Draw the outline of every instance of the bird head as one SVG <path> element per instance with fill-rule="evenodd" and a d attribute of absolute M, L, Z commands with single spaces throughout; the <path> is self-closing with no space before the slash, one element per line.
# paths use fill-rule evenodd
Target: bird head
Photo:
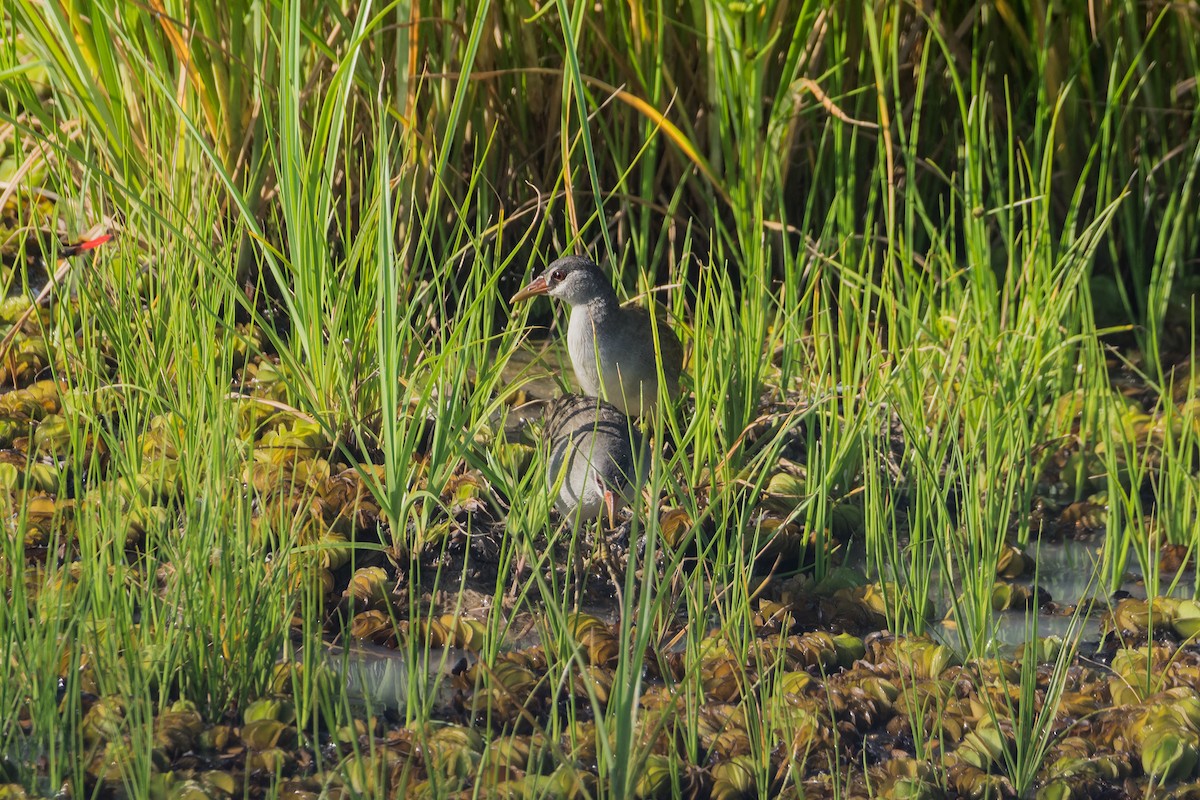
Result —
<path fill-rule="evenodd" d="M 575 256 L 567 256 L 554 261 L 539 275 L 510 299 L 514 303 L 539 295 L 548 295 L 562 300 L 572 306 L 586 304 L 598 298 L 615 298 L 615 293 L 599 266 L 587 258 Z"/>

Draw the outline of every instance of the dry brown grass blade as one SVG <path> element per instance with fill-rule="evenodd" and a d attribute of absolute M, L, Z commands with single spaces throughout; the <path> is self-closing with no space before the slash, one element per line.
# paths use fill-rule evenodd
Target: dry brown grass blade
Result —
<path fill-rule="evenodd" d="M 817 83 L 807 78 L 801 78 L 796 82 L 800 87 L 809 91 L 826 110 L 833 117 L 847 124 L 872 129 L 879 129 L 879 125 L 875 123 L 854 119 L 841 110 L 823 91 Z"/>
<path fill-rule="evenodd" d="M 570 115 L 573 93 L 564 92 L 562 113 L 564 120 L 564 125 L 560 134 L 561 160 L 565 194 L 564 199 L 566 206 L 571 235 L 573 239 L 578 239 L 580 234 L 577 208 L 575 203 L 569 156 L 570 148 L 567 123 Z"/>
<path fill-rule="evenodd" d="M 199 99 L 210 134 L 218 140 L 221 128 L 217 112 L 201 78 L 193 66 L 191 53 L 186 41 L 177 28 L 167 10 L 160 0 L 148 0 L 151 7 L 179 62 L 183 72 L 187 75 Z"/>

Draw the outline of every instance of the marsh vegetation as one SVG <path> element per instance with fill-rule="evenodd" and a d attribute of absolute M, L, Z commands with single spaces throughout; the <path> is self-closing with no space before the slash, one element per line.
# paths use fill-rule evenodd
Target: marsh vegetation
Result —
<path fill-rule="evenodd" d="M 1199 416 L 1195 303 L 1200 263 L 1200 11 L 1194 3 L 815 4 L 786 2 L 548 3 L 349 3 L 10 0 L 0 13 L 0 336 L 0 797 L 1046 797 L 1200 796 Z M 621 299 L 655 309 L 686 350 L 682 395 L 641 421 L 652 447 L 642 492 L 617 524 L 559 520 L 528 401 L 568 391 L 562 308 L 506 300 L 560 254 L 587 253 L 604 267 Z M 1081 577 L 1083 590 L 1056 597 L 1042 556 L 1054 548 Z M 64 246 L 108 232 L 115 239 L 64 260 Z"/>

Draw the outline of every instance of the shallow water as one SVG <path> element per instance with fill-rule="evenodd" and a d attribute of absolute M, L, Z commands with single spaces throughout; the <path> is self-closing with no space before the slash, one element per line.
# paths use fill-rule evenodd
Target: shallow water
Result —
<path fill-rule="evenodd" d="M 1101 622 L 1115 600 L 1101 576 L 1102 558 L 1097 545 L 1076 541 L 1037 542 L 1029 549 L 1037 564 L 1036 576 L 1015 580 L 1015 584 L 1040 587 L 1049 594 L 1058 613 L 1040 612 L 1033 616 L 1018 610 L 995 614 L 995 641 L 1002 653 L 1009 653 L 1032 636 L 1058 636 L 1065 639 L 1078 634 L 1082 641 L 1097 641 L 1101 635 Z M 1127 571 L 1119 591 L 1135 598 L 1146 599 L 1148 595 L 1136 553 L 1131 549 L 1126 559 Z M 1196 575 L 1190 573 L 1182 575 L 1172 587 L 1170 576 L 1163 576 L 1156 595 L 1183 599 L 1195 596 Z M 962 645 L 954 625 L 943 620 L 931 632 L 936 638 L 954 647 Z M 1073 613 L 1078 606 L 1084 606 L 1082 624 L 1075 621 Z M 948 598 L 941 598 L 939 611 L 948 607 Z"/>

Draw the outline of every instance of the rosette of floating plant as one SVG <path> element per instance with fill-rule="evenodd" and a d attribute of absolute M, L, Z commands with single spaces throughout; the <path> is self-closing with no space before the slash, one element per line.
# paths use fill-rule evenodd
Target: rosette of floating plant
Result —
<path fill-rule="evenodd" d="M 355 720 L 335 732 L 334 739 L 348 746 L 342 748 L 346 754 L 338 764 L 324 774 L 320 782 L 328 792 L 345 796 L 389 796 L 402 791 L 413 770 L 413 749 L 406 735 L 402 737 L 403 743 L 400 747 L 393 746 L 398 740 L 384 738 L 383 731 L 363 720 Z"/>
<path fill-rule="evenodd" d="M 512 792 L 517 797 L 532 800 L 539 798 L 562 798 L 562 800 L 574 800 L 596 797 L 597 781 L 592 773 L 581 770 L 569 763 L 562 763 L 547 775 L 527 775 L 524 779 L 511 783 L 506 787 L 497 787 L 497 796 L 512 796 L 504 792 Z"/>
<path fill-rule="evenodd" d="M 967 730 L 955 749 L 946 757 L 949 763 L 953 764 L 955 759 L 985 772 L 1003 772 L 1006 764 L 1015 752 L 1015 737 L 1010 720 L 997 719 L 989 714 L 981 718 Z"/>
<path fill-rule="evenodd" d="M 222 752 L 233 746 L 241 750 L 241 745 L 235 734 L 235 725 L 219 723 L 205 727 L 199 737 L 199 747 L 204 750 Z"/>
<path fill-rule="evenodd" d="M 880 623 L 873 626 L 870 630 L 880 630 L 886 623 L 886 611 L 888 606 L 881 584 L 873 583 L 851 588 L 847 590 L 852 597 L 876 615 Z M 923 607 L 923 617 L 930 620 L 934 615 L 934 608 L 932 600 L 926 595 Z M 896 584 L 892 584 L 894 590 Z"/>
<path fill-rule="evenodd" d="M 418 753 L 429 776 L 438 778 L 442 784 L 459 785 L 476 775 L 483 751 L 483 740 L 481 734 L 473 728 L 460 725 L 433 722 L 426 725 L 422 736 L 417 737 Z"/>
<path fill-rule="evenodd" d="M 26 294 L 14 294 L 0 300 L 0 330 L 6 335 L 14 324 L 20 321 L 23 316 L 27 314 L 34 305 L 33 298 Z M 40 306 L 32 312 L 31 316 L 27 318 L 21 331 L 46 329 L 52 322 L 52 313 L 48 307 Z"/>
<path fill-rule="evenodd" d="M 1068 672 L 1068 677 L 1059 701 L 1058 718 L 1066 723 L 1092 717 L 1101 707 L 1101 703 L 1109 700 L 1106 675 L 1094 670 L 1087 670 L 1080 667 L 1072 667 Z M 1038 688 L 1048 686 L 1053 679 L 1054 664 L 1044 664 L 1039 667 L 1038 676 Z"/>
<path fill-rule="evenodd" d="M 393 792 L 402 792 L 407 780 L 406 773 L 412 770 L 411 758 L 388 747 L 373 747 L 367 746 L 348 753 L 328 776 L 326 787 L 336 795 L 339 788 L 342 796 L 365 797 L 391 797 Z"/>
<path fill-rule="evenodd" d="M 566 631 L 576 645 L 588 664 L 595 666 L 613 666 L 619 654 L 619 642 L 614 634 L 612 626 L 591 615 L 580 613 L 568 615 L 566 622 Z"/>
<path fill-rule="evenodd" d="M 755 516 L 752 529 L 747 532 L 744 541 L 754 544 L 755 550 L 755 564 L 758 569 L 768 571 L 782 567 L 791 568 L 798 566 L 798 560 L 810 548 L 825 540 L 804 527 L 801 521 L 787 522 L 782 518 L 769 513 Z"/>
<path fill-rule="evenodd" d="M 370 643 L 383 647 L 394 648 L 398 646 L 401 640 L 400 633 L 402 623 L 398 623 L 393 617 L 384 611 L 376 610 L 370 610 L 357 613 L 351 620 L 348 632 L 353 639 Z"/>
<path fill-rule="evenodd" d="M 1195 652 L 1190 652 L 1167 646 L 1121 648 L 1113 655 L 1110 665 L 1112 672 L 1108 685 L 1113 703 L 1119 705 L 1132 705 L 1142 703 L 1143 699 L 1160 691 L 1176 690 L 1188 692 L 1193 691 L 1192 687 L 1200 686 L 1200 665 Z"/>
<path fill-rule="evenodd" d="M 865 655 L 865 644 L 861 638 L 849 633 L 831 634 L 821 631 L 790 637 L 786 641 L 789 667 L 798 666 L 811 670 L 814 666 L 811 653 L 813 647 L 819 647 L 822 660 L 827 657 L 828 646 L 832 646 L 834 653 L 833 667 L 826 668 L 831 671 L 835 668 L 846 669 Z"/>
<path fill-rule="evenodd" d="M 599 738 L 601 731 L 593 719 L 581 719 L 577 717 L 566 724 L 561 735 L 560 746 L 562 752 L 566 754 L 571 761 L 586 770 L 596 769 L 601 745 Z"/>
<path fill-rule="evenodd" d="M 595 721 L 576 719 L 566 727 L 561 742 L 561 752 L 569 756 L 572 762 L 587 770 L 596 770 L 599 762 L 599 754 L 605 750 L 611 753 L 617 745 L 617 732 L 614 726 L 605 724 L 597 725 Z M 633 738 L 632 749 L 638 758 L 673 757 L 678 765 L 677 741 L 669 727 L 658 724 L 655 718 L 648 719 L 639 714 L 635 729 L 630 733 Z M 605 736 L 607 741 L 601 741 L 600 736 Z"/>
<path fill-rule="evenodd" d="M 106 742 L 89 751 L 90 757 L 83 766 L 89 788 L 94 786 L 115 794 L 118 788 L 122 786 L 122 777 L 135 766 L 135 756 L 133 746 L 128 736 Z M 151 782 L 164 770 L 164 764 L 152 762 Z"/>
<path fill-rule="evenodd" d="M 1138 755 L 1145 774 L 1157 783 L 1178 781 L 1194 776 L 1200 756 L 1200 699 L 1194 690 L 1181 688 L 1153 697 L 1152 702 L 1136 710 L 1132 719 L 1128 721 L 1125 736 L 1127 742 L 1132 744 Z"/>
<path fill-rule="evenodd" d="M 435 618 L 422 618 L 414 622 L 396 618 L 400 610 L 389 588 L 390 584 L 378 566 L 357 571 L 352 583 L 364 580 L 359 574 L 365 571 L 374 574 L 372 581 L 382 581 L 378 590 L 388 592 L 380 601 L 386 608 L 377 608 L 357 613 L 352 618 L 349 631 L 351 637 L 382 646 L 395 648 L 415 635 L 422 644 L 432 648 L 453 648 L 476 653 L 482 648 L 487 632 L 486 624 L 481 620 L 450 614 L 445 614 Z"/>
<path fill-rule="evenodd" d="M 19 440 L 25 445 L 18 449 L 28 450 L 27 438 L 39 423 L 50 416 L 59 414 L 64 410 L 60 396 L 65 387 L 54 380 L 42 380 L 35 382 L 24 388 L 7 391 L 0 395 L 0 446 L 11 447 Z"/>
<path fill-rule="evenodd" d="M 920 761 L 906 755 L 898 755 L 872 767 L 868 772 L 870 784 L 879 797 L 903 798 L 907 800 L 935 800 L 944 796 L 942 791 L 940 778 L 932 765 L 925 761 Z"/>
<path fill-rule="evenodd" d="M 323 597 L 335 596 L 338 584 L 335 574 L 350 563 L 353 556 L 353 545 L 346 536 L 332 529 L 318 510 L 312 507 L 311 498 L 300 496 L 276 496 L 263 501 L 260 512 L 252 521 L 251 529 L 256 541 L 276 552 L 269 553 L 271 570 L 282 567 L 287 570 L 289 584 L 295 590 L 311 590 Z"/>
<path fill-rule="evenodd" d="M 154 720 L 153 740 L 155 749 L 164 761 L 170 761 L 198 747 L 200 735 L 205 728 L 203 719 L 192 703 L 185 700 L 179 700 L 157 715 Z"/>
<path fill-rule="evenodd" d="M 696 727 L 695 731 L 701 746 L 711 759 L 723 760 L 751 752 L 750 736 L 747 728 L 744 709 L 740 704 L 715 702 L 711 700 L 699 709 L 695 721 Z"/>
<path fill-rule="evenodd" d="M 988 798 L 1016 798 L 1016 792 L 1009 779 L 1004 775 L 987 772 L 961 759 L 951 761 L 947 755 L 945 783 L 950 791 L 950 796 L 984 800 Z"/>
<path fill-rule="evenodd" d="M 893 703 L 897 713 L 886 725 L 887 732 L 896 736 L 917 736 L 921 738 L 946 742 L 959 742 L 971 723 L 972 710 L 969 700 L 959 696 L 955 684 L 947 680 L 919 680 L 913 683 L 901 681 L 902 690 Z"/>
<path fill-rule="evenodd" d="M 570 673 L 570 694 L 582 703 L 586 704 L 594 701 L 603 709 L 607 704 L 611 695 L 615 677 L 611 667 L 586 664 L 572 669 Z"/>
<path fill-rule="evenodd" d="M 659 514 L 659 534 L 663 542 L 672 549 L 678 549 L 686 542 L 694 543 L 694 528 L 691 516 L 683 507 L 666 507 Z"/>
<path fill-rule="evenodd" d="M 952 648 L 937 643 L 926 637 L 898 637 L 887 633 L 868 636 L 866 640 L 866 660 L 877 665 L 891 665 L 899 675 L 908 680 L 933 679 L 939 678 L 947 668 L 960 664 Z"/>
<path fill-rule="evenodd" d="M 73 424 L 65 417 L 56 413 L 49 413 L 37 425 L 29 442 L 14 444 L 19 448 L 33 453 L 37 458 L 56 465 L 64 465 L 73 454 L 72 449 L 75 438 L 80 433 L 78 424 Z M 89 443 L 82 442 L 86 448 Z"/>
<path fill-rule="evenodd" d="M 502 469 L 505 474 L 514 475 L 523 475 L 528 471 L 537 453 L 537 447 L 523 442 L 513 442 L 498 438 L 491 442 L 488 451 Z"/>
<path fill-rule="evenodd" d="M 82 571 L 82 565 L 76 560 L 67 565 L 52 569 L 45 569 L 38 573 L 41 578 L 38 582 L 35 598 L 36 605 L 35 616 L 39 623 L 46 624 L 53 622 L 69 620 L 77 612 L 74 606 Z"/>
<path fill-rule="evenodd" d="M 288 373 L 285 367 L 266 357 L 260 356 L 246 364 L 236 375 L 231 387 L 236 396 L 237 434 L 242 441 L 255 442 L 268 430 L 281 424 L 288 425 L 296 415 L 278 406 L 289 404 Z"/>
<path fill-rule="evenodd" d="M 1110 752 L 1101 752 L 1093 742 L 1082 736 L 1070 736 L 1059 740 L 1052 748 L 1045 761 L 1043 772 L 1045 783 L 1038 797 L 1049 796 L 1073 797 L 1072 789 L 1086 796 L 1100 793 L 1087 791 L 1099 781 L 1114 782 L 1123 780 L 1133 773 L 1133 764 L 1129 755 Z"/>
<path fill-rule="evenodd" d="M 861 584 L 861 578 L 848 569 L 837 568 L 818 584 L 809 576 L 802 575 L 781 584 L 778 603 L 786 607 L 786 612 L 795 619 L 827 629 L 854 632 L 878 631 L 886 625 L 884 594 L 877 584 Z M 773 629 L 768 623 L 763 632 L 770 633 Z M 893 585 L 886 591 L 897 591 Z"/>
<path fill-rule="evenodd" d="M 780 745 L 780 750 L 785 760 L 801 762 L 814 758 L 824 763 L 830 758 L 836 759 L 838 754 L 837 742 L 841 732 L 835 733 L 836 722 L 822 703 L 823 699 L 819 693 L 804 697 L 799 703 L 789 702 L 775 706 L 769 719 L 770 733 Z"/>
<path fill-rule="evenodd" d="M 243 471 L 243 480 L 255 490 L 258 499 L 252 529 L 256 541 L 287 552 L 293 580 L 298 586 L 310 581 L 326 595 L 336 587 L 334 573 L 350 562 L 352 554 L 351 540 L 364 528 L 374 527 L 379 517 L 379 509 L 358 473 L 350 467 L 333 467 L 325 456 L 329 449 L 328 439 L 315 423 L 290 418 L 276 422 L 261 437 Z"/>
<path fill-rule="evenodd" d="M 39 307 L 30 311 L 34 301 L 28 295 L 14 295 L 0 300 L 0 338 L 10 337 L 6 352 L 0 355 L 0 386 L 22 387 L 36 380 L 52 361 L 50 347 L 41 332 L 50 329 L 52 322 L 52 311 L 46 307 Z M 26 313 L 30 314 L 14 334 L 13 328 Z"/>
<path fill-rule="evenodd" d="M 994 612 L 1000 612 L 1018 610 L 1025 610 L 1036 607 L 1040 608 L 1053 600 L 1049 593 L 1037 587 L 1021 584 L 1014 584 L 1006 582 L 998 582 L 993 587 L 991 595 L 991 606 Z"/>
<path fill-rule="evenodd" d="M 774 474 L 768 482 L 755 516 L 759 565 L 769 569 L 776 560 L 788 563 L 815 547 L 823 547 L 827 555 L 835 556 L 841 542 L 861 532 L 863 527 L 863 512 L 861 506 L 853 502 L 839 501 L 832 503 L 820 527 L 806 527 L 803 513 L 796 517 L 796 510 L 805 499 L 804 467 L 783 460 L 783 469 Z"/>
<path fill-rule="evenodd" d="M 535 731 L 529 735 L 502 733 L 490 737 L 483 751 L 478 781 L 488 785 L 504 781 L 517 780 L 527 773 L 546 774 L 552 771 L 558 761 L 549 741 L 543 732 Z"/>
<path fill-rule="evenodd" d="M 548 689 L 544 670 L 535 670 L 523 658 L 502 654 L 490 665 L 481 660 L 473 663 L 457 683 L 460 688 L 460 704 L 473 719 L 488 719 L 492 724 L 515 722 L 531 713 L 535 718 L 541 714 Z"/>
<path fill-rule="evenodd" d="M 1011 580 L 1026 576 L 1032 576 L 1036 570 L 1036 563 L 1033 557 L 1020 547 L 1006 542 L 1002 547 L 997 557 L 996 570 L 997 577 Z"/>
<path fill-rule="evenodd" d="M 24 525 L 18 527 L 24 537 L 23 546 L 27 549 L 47 547 L 73 538 L 75 504 L 73 500 L 61 499 L 45 495 L 26 495 L 23 508 L 16 512 L 16 518 L 24 520 Z"/>
<path fill-rule="evenodd" d="M 765 509 L 785 516 L 789 515 L 803 502 L 807 495 L 806 484 L 806 467 L 792 462 L 786 459 L 780 459 L 768 481 L 763 493 L 762 504 Z"/>
<path fill-rule="evenodd" d="M 595 797 L 596 780 L 590 773 L 582 772 L 569 764 L 561 764 L 549 774 L 529 774 L 485 786 L 485 792 L 463 791 L 460 796 L 478 796 L 502 798 L 528 798 L 532 800 L 539 798 L 559 798 L 566 800 Z M 409 774 L 391 796 L 423 800 L 457 795 L 453 792 L 465 786 L 466 780 L 431 779 L 416 781 Z"/>
<path fill-rule="evenodd" d="M 86 514 L 92 519 L 100 521 L 106 529 L 118 531 L 123 537 L 123 544 L 127 549 L 138 548 L 149 534 L 165 532 L 177 520 L 178 514 L 173 508 L 182 488 L 180 463 L 173 457 L 144 458 L 136 473 L 113 474 L 93 484 L 79 503 L 79 514 Z"/>
<path fill-rule="evenodd" d="M 821 598 L 818 609 L 821 621 L 831 628 L 865 633 L 882 629 L 886 626 L 886 615 L 884 610 L 883 597 L 877 585 L 871 584 L 849 588 L 839 589 L 829 596 Z M 927 618 L 933 616 L 933 603 L 927 596 L 924 601 Z"/>
<path fill-rule="evenodd" d="M 895 703 L 901 692 L 897 685 L 879 676 L 853 671 L 832 677 L 825 681 L 823 696 L 813 698 L 825 704 L 826 709 L 840 722 L 848 722 L 861 732 L 887 723 L 896 713 Z"/>
<path fill-rule="evenodd" d="M 961 665 L 951 666 L 942 676 L 973 685 L 976 691 L 983 690 L 989 691 L 996 690 L 1010 692 L 1018 689 L 1021 677 L 1019 666 L 1009 660 L 997 658 L 978 658 Z M 1002 697 L 996 696 L 995 701 L 1004 702 Z M 1013 694 L 1014 703 L 1016 698 Z"/>
<path fill-rule="evenodd" d="M 713 632 L 701 640 L 698 651 L 694 655 L 673 665 L 676 679 L 683 680 L 688 672 L 698 671 L 701 687 L 707 700 L 717 702 L 731 702 L 740 697 L 743 686 L 749 678 L 743 659 L 720 632 Z"/>
<path fill-rule="evenodd" d="M 63 480 L 63 469 L 58 464 L 35 460 L 31 455 L 14 450 L 0 450 L 0 489 L 3 493 L 4 505 L 10 512 L 19 506 L 19 498 L 22 493 L 43 494 L 58 494 Z M 11 502 L 16 498 L 18 502 Z"/>
<path fill-rule="evenodd" d="M 84 746 L 94 748 L 120 737 L 125 727 L 125 703 L 121 698 L 113 696 L 99 698 L 93 702 L 84 714 L 80 724 L 80 732 Z"/>
<path fill-rule="evenodd" d="M 641 763 L 634 794 L 640 800 L 648 800 L 660 798 L 664 800 L 672 796 L 672 776 L 678 772 L 678 766 L 673 764 L 671 757 L 654 754 L 649 754 Z"/>
<path fill-rule="evenodd" d="M 294 765 L 296 749 L 299 743 L 299 735 L 297 729 L 283 720 L 275 718 L 264 717 L 245 722 L 235 733 L 245 747 L 245 768 L 251 772 L 261 770 L 271 773 L 277 773 Z"/>
<path fill-rule="evenodd" d="M 256 397 L 285 403 L 288 398 L 288 386 L 295 382 L 293 372 L 286 365 L 281 364 L 277 356 L 260 355 L 251 359 L 238 374 L 240 385 Z"/>
<path fill-rule="evenodd" d="M 711 797 L 715 800 L 745 800 L 749 798 L 772 794 L 770 777 L 770 770 L 765 768 L 747 753 L 716 763 L 710 770 L 712 777 Z"/>
<path fill-rule="evenodd" d="M 482 647 L 487 633 L 486 623 L 479 619 L 450 614 L 445 614 L 433 619 L 421 619 L 417 626 L 424 641 L 434 648 L 451 647 L 478 653 Z"/>
<path fill-rule="evenodd" d="M 797 623 L 792 604 L 766 598 L 760 598 L 751 617 L 751 625 L 757 636 L 765 636 L 791 632 Z"/>
<path fill-rule="evenodd" d="M 491 528 L 495 521 L 489 501 L 492 496 L 491 487 L 482 472 L 459 463 L 438 492 L 438 501 L 428 524 L 410 523 L 413 552 L 434 556 L 441 554 L 445 548 L 465 548 L 471 540 L 471 534 L 478 534 Z M 423 459 L 417 462 L 422 466 L 420 481 L 422 487 L 426 485 L 427 464 Z M 412 519 L 419 519 L 420 514 L 413 514 Z"/>
<path fill-rule="evenodd" d="M 1108 492 L 1095 492 L 1081 500 L 1073 502 L 1062 509 L 1055 522 L 1056 532 L 1064 536 L 1077 539 L 1089 539 L 1106 529 L 1108 520 Z"/>
<path fill-rule="evenodd" d="M 1200 631 L 1200 604 L 1193 600 L 1158 596 L 1148 600 L 1126 597 L 1118 601 L 1102 619 L 1102 638 L 1112 637 L 1123 642 L 1129 639 L 1144 640 L 1148 637 L 1157 638 L 1169 633 L 1185 641 L 1193 641 Z"/>
<path fill-rule="evenodd" d="M 384 514 L 361 471 L 366 470 L 373 474 L 372 479 L 382 483 L 382 468 L 374 465 L 358 466 L 343 466 L 331 469 L 330 474 L 316 487 L 323 511 L 332 528 L 346 535 L 376 531 Z"/>
<path fill-rule="evenodd" d="M 311 473 L 324 471 L 328 475 L 327 461 L 323 467 L 312 465 L 315 460 L 323 461 L 331 446 L 328 438 L 319 424 L 314 421 L 284 416 L 265 428 L 255 443 L 252 458 L 246 468 L 245 481 L 261 493 L 281 492 L 290 493 L 296 490 L 296 483 L 305 484 Z M 302 470 L 298 479 L 293 473 L 297 469 Z"/>
<path fill-rule="evenodd" d="M 84 768 L 88 782 L 109 792 L 119 791 L 129 771 L 144 755 L 136 752 L 128 733 L 124 703 L 116 697 L 103 697 L 92 703 L 85 714 L 80 727 L 86 752 L 90 757 L 85 761 Z M 203 746 L 203 723 L 192 705 L 185 701 L 177 701 L 155 717 L 153 737 L 149 754 L 152 781 L 156 776 L 168 784 L 172 781 L 169 772 L 173 758 Z"/>
<path fill-rule="evenodd" d="M 1083 443 L 1078 438 L 1070 438 L 1066 446 L 1060 447 L 1050 456 L 1045 464 L 1038 489 L 1039 501 L 1054 506 L 1058 503 L 1089 495 L 1095 492 L 1100 482 L 1098 477 L 1103 474 L 1104 465 L 1093 451 L 1084 449 Z"/>
<path fill-rule="evenodd" d="M 272 699 L 287 699 L 293 695 L 296 686 L 310 686 L 316 696 L 320 696 L 319 692 L 336 692 L 344 681 L 339 673 L 331 667 L 326 659 L 317 659 L 315 663 L 306 668 L 303 662 L 286 660 L 277 662 L 272 669 L 269 683 L 267 688 Z"/>
<path fill-rule="evenodd" d="M 370 747 L 372 742 L 383 743 L 384 727 L 378 718 L 374 716 L 367 718 L 356 716 L 332 731 L 330 735 L 331 740 L 344 747 L 358 745 Z M 409 747 L 407 752 L 411 754 L 413 748 Z M 402 731 L 401 736 L 405 735 L 409 731 Z"/>
<path fill-rule="evenodd" d="M 41 335 L 29 334 L 27 335 L 18 335 L 9 346 L 9 351 L 0 362 L 0 383 L 20 387 L 32 382 L 44 373 L 51 360 L 51 351 L 48 343 Z"/>
<path fill-rule="evenodd" d="M 395 607 L 396 597 L 393 593 L 395 582 L 383 567 L 377 566 L 359 567 L 352 575 L 343 595 L 354 610 L 378 610 L 386 613 Z"/>

